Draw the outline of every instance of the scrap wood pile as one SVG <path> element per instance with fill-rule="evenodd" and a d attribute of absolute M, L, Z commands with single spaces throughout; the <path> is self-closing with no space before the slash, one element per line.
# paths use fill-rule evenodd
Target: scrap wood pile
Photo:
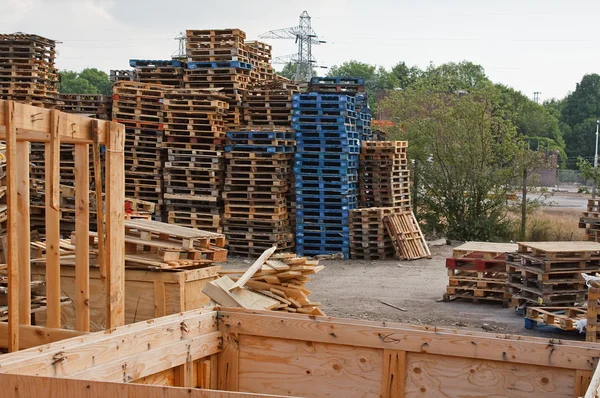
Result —
<path fill-rule="evenodd" d="M 311 291 L 306 288 L 305 284 L 311 280 L 310 276 L 325 268 L 316 261 L 312 261 L 294 254 L 274 254 L 276 247 L 267 250 L 252 264 L 248 270 L 233 270 L 221 271 L 222 277 L 207 284 L 203 292 L 218 304 L 227 307 L 238 307 L 259 310 L 268 310 L 292 312 L 324 316 L 319 303 L 311 302 L 309 298 Z"/>
<path fill-rule="evenodd" d="M 54 105 L 57 92 L 58 72 L 55 67 L 56 45 L 55 41 L 36 35 L 16 33 L 14 34 L 0 34 L 0 99 L 14 100 L 42 107 L 50 107 Z"/>

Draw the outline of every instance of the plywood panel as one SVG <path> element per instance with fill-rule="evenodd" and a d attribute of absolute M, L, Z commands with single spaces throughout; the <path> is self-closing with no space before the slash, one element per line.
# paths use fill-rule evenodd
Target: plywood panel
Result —
<path fill-rule="evenodd" d="M 416 353 L 407 353 L 406 398 L 464 397 L 473 398 L 499 398 L 503 397 L 518 398 L 542 397 L 547 398 L 574 398 L 575 370 L 543 367 L 502 362 L 490 361 Z"/>
<path fill-rule="evenodd" d="M 240 335 L 239 340 L 239 391 L 292 396 L 329 397 L 333 396 L 348 397 L 379 397 L 381 390 L 382 364 L 383 350 L 303 341 Z"/>
<path fill-rule="evenodd" d="M 137 384 L 153 385 L 162 386 L 174 386 L 175 384 L 174 380 L 175 380 L 175 369 L 168 369 L 168 370 L 133 381 L 132 383 Z"/>

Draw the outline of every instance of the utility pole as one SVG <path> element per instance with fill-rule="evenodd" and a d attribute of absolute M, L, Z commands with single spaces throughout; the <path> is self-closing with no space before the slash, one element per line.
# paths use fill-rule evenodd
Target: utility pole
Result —
<path fill-rule="evenodd" d="M 316 65 L 316 61 L 312 54 L 312 46 L 321 44 L 326 42 L 320 40 L 311 25 L 311 18 L 306 10 L 300 16 L 299 26 L 282 29 L 274 30 L 258 36 L 263 39 L 293 39 L 298 46 L 298 50 L 297 54 L 289 55 L 275 58 L 272 62 L 274 64 L 284 64 L 291 63 L 296 65 L 295 77 L 294 80 L 298 82 L 308 82 L 313 75 L 313 69 Z"/>
<path fill-rule="evenodd" d="M 593 182 L 592 199 L 595 199 L 596 193 L 596 184 L 597 177 L 598 155 L 598 140 L 599 136 L 600 120 L 597 120 L 596 126 L 596 130 L 595 139 L 596 139 L 595 146 L 594 168 L 594 178 Z"/>
<path fill-rule="evenodd" d="M 533 101 L 539 104 L 539 97 L 541 93 L 542 92 L 534 92 L 534 96 Z"/>
<path fill-rule="evenodd" d="M 174 39 L 178 41 L 178 51 L 172 54 L 172 59 L 181 60 L 185 60 L 187 56 L 186 55 L 186 48 L 187 38 L 185 33 L 181 32 L 180 32 L 178 36 Z"/>

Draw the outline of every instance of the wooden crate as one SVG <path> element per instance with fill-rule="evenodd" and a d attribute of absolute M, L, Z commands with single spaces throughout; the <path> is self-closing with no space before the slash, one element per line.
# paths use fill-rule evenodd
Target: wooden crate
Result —
<path fill-rule="evenodd" d="M 125 323 L 129 324 L 167 315 L 200 308 L 208 304 L 211 300 L 201 292 L 208 282 L 217 279 L 220 266 L 209 267 L 190 270 L 166 271 L 150 271 L 125 269 Z M 104 314 L 105 296 L 102 290 L 103 283 L 98 269 L 90 269 L 90 331 L 97 331 L 106 329 L 106 323 Z M 68 296 L 74 304 L 70 306 L 64 306 L 61 314 L 64 327 L 69 329 L 74 328 L 76 295 L 75 274 L 75 267 L 61 266 L 61 286 L 63 295 Z M 36 316 L 36 324 L 45 325 L 45 313 Z M 43 277 L 43 269 L 34 269 L 34 274 Z"/>
<path fill-rule="evenodd" d="M 218 310 L 197 310 L 117 328 L 109 333 L 101 332 L 76 337 L 32 350 L 0 356 L 0 383 L 5 398 L 58 396 L 66 398 L 118 396 L 180 398 L 289 396 L 304 397 L 378 397 L 387 398 L 410 397 L 534 397 L 555 398 L 583 396 L 589 387 L 595 392 L 599 384 L 593 376 L 598 363 L 599 343 L 504 335 L 476 331 L 454 330 L 428 326 L 371 322 L 237 309 Z"/>

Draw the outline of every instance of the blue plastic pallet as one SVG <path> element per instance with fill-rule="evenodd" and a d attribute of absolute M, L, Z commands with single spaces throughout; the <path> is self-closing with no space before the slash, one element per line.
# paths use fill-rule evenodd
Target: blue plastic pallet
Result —
<path fill-rule="evenodd" d="M 304 138 L 296 138 L 296 145 L 299 147 L 319 147 L 324 149 L 329 148 L 349 148 L 356 147 L 359 151 L 360 147 L 360 142 L 357 135 L 357 138 L 312 138 L 308 137 Z"/>
<path fill-rule="evenodd" d="M 128 64 L 132 67 L 147 67 L 151 66 L 158 67 L 181 67 L 185 68 L 186 63 L 178 60 L 150 60 L 134 59 L 130 59 Z"/>
<path fill-rule="evenodd" d="M 348 218 L 350 210 L 353 210 L 355 207 L 348 209 L 333 210 L 323 209 L 296 209 L 296 214 L 297 218 L 318 219 L 323 223 L 327 223 L 329 220 L 333 221 L 343 219 L 345 219 L 346 225 L 348 222 L 347 218 Z"/>
<path fill-rule="evenodd" d="M 346 225 L 336 225 L 320 223 L 316 224 L 312 224 L 296 223 L 296 232 L 299 233 L 328 231 L 332 232 L 349 233 L 350 228 Z"/>
<path fill-rule="evenodd" d="M 264 139 L 294 140 L 295 136 L 293 132 L 275 131 L 230 131 L 226 133 L 227 139 L 234 140 Z"/>
<path fill-rule="evenodd" d="M 353 183 L 358 183 L 358 179 L 356 174 L 352 175 L 340 176 L 331 176 L 323 175 L 319 176 L 315 175 L 301 175 L 295 174 L 295 180 L 294 184 L 300 189 L 307 188 L 314 188 L 318 186 L 323 188 L 328 187 L 332 189 L 338 188 L 342 188 L 346 185 Z"/>
<path fill-rule="evenodd" d="M 354 169 L 358 169 L 359 165 L 358 160 L 328 160 L 318 159 L 316 160 L 296 160 L 294 164 L 294 171 L 296 167 L 301 168 L 306 168 L 329 169 L 346 169 L 350 168 Z"/>
<path fill-rule="evenodd" d="M 295 138 L 296 140 L 319 139 L 333 140 L 340 139 L 359 139 L 359 129 L 356 131 L 348 131 L 344 132 L 334 131 L 335 132 L 327 131 L 307 131 L 297 132 Z"/>
<path fill-rule="evenodd" d="M 352 194 L 338 195 L 332 194 L 334 195 L 317 195 L 313 196 L 301 195 L 296 195 L 296 208 L 305 209 L 313 208 L 326 209 L 330 208 L 335 209 L 339 208 L 342 209 L 352 204 L 357 204 L 357 196 Z"/>
<path fill-rule="evenodd" d="M 348 249 L 350 245 L 350 242 L 346 240 L 334 238 L 330 237 L 331 238 L 308 238 L 296 237 L 296 244 L 306 247 L 317 246 L 321 248 L 325 247 L 332 248 Z"/>
<path fill-rule="evenodd" d="M 224 61 L 220 62 L 188 62 L 187 65 L 188 69 L 193 69 L 214 68 L 238 68 L 243 69 L 252 70 L 252 66 L 251 64 L 239 61 Z"/>
<path fill-rule="evenodd" d="M 317 144 L 319 145 L 307 144 L 296 144 L 296 151 L 311 152 L 321 152 L 325 151 L 331 153 L 339 153 L 360 154 L 360 145 L 352 146 L 328 146 Z"/>
<path fill-rule="evenodd" d="M 297 115 L 292 117 L 292 124 L 307 124 L 330 125 L 356 125 L 356 118 L 353 116 L 349 116 L 311 115 Z"/>
<path fill-rule="evenodd" d="M 321 152 L 317 153 L 311 152 L 307 153 L 301 152 L 296 152 L 294 155 L 295 160 L 300 161 L 304 160 L 313 161 L 317 160 L 336 161 L 334 160 L 346 161 L 350 160 L 355 161 L 359 161 L 359 155 L 348 154 L 344 153 L 333 153 Z"/>
<path fill-rule="evenodd" d="M 325 225 L 332 228 L 339 228 L 348 227 L 348 217 L 342 217 L 335 218 L 331 217 L 329 218 L 317 217 L 301 217 L 302 222 L 305 226 L 314 225 Z"/>
<path fill-rule="evenodd" d="M 344 94 L 332 93 L 326 93 L 308 92 L 310 93 L 294 94 L 292 98 L 293 101 L 319 101 L 342 102 L 348 102 L 354 104 L 356 99 L 352 96 Z"/>
<path fill-rule="evenodd" d="M 295 118 L 300 116 L 305 117 L 344 117 L 357 118 L 359 114 L 352 110 L 342 109 L 336 109 L 318 108 L 314 109 L 306 108 L 301 109 L 297 109 L 293 110 Z"/>
<path fill-rule="evenodd" d="M 336 84 L 351 85 L 349 84 L 356 85 L 364 85 L 365 83 L 364 78 L 350 77 L 315 77 L 311 77 L 310 84 Z"/>
<path fill-rule="evenodd" d="M 290 146 L 270 146 L 264 145 L 266 146 L 250 145 L 226 145 L 224 148 L 225 152 L 240 151 L 254 152 L 275 153 L 289 153 L 294 152 L 294 147 Z"/>
<path fill-rule="evenodd" d="M 328 102 L 306 101 L 292 101 L 292 108 L 296 111 L 302 112 L 307 111 L 342 112 L 354 112 L 355 110 L 354 104 L 346 102 Z"/>
<path fill-rule="evenodd" d="M 352 132 L 356 131 L 356 124 L 332 124 L 310 123 L 298 123 L 292 122 L 292 128 L 296 131 L 301 131 L 305 130 L 310 131 L 343 131 Z"/>

